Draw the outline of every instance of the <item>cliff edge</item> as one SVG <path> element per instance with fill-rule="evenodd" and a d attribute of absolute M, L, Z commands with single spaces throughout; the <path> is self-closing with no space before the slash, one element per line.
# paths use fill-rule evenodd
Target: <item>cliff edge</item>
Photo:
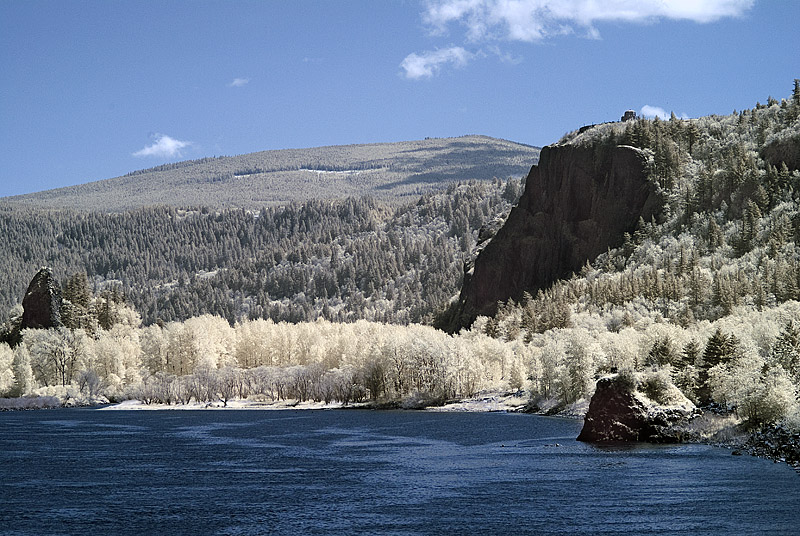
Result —
<path fill-rule="evenodd" d="M 550 286 L 557 279 L 567 277 L 610 247 L 617 247 L 623 243 L 624 233 L 634 231 L 640 218 L 648 221 L 661 212 L 663 201 L 656 184 L 648 179 L 648 165 L 646 152 L 629 146 L 612 146 L 604 149 L 595 145 L 551 145 L 542 149 L 538 165 L 533 166 L 526 180 L 525 191 L 502 227 L 478 255 L 473 264 L 465 264 L 465 278 L 458 301 L 440 318 L 439 326 L 451 332 L 470 326 L 478 315 L 494 315 L 498 301 L 519 300 L 525 291 L 535 293 Z"/>

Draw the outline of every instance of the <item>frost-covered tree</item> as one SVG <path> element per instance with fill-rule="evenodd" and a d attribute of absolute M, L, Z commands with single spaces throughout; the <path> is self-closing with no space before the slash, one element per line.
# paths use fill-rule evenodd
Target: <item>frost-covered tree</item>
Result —
<path fill-rule="evenodd" d="M 191 374 L 194 371 L 199 359 L 198 351 L 195 338 L 195 333 L 192 329 L 188 329 L 181 323 L 175 322 L 171 322 L 164 327 L 164 333 L 166 341 L 166 372 L 180 376 Z"/>
<path fill-rule="evenodd" d="M 213 369 L 235 365 L 234 353 L 235 339 L 235 332 L 224 318 L 206 315 L 189 319 L 183 323 L 183 329 L 192 331 L 192 342 L 197 355 L 194 367 Z"/>
<path fill-rule="evenodd" d="M 13 396 L 23 396 L 28 394 L 34 390 L 37 386 L 31 365 L 30 355 L 26 346 L 22 344 L 16 347 L 13 352 L 13 356 L 12 369 L 14 377 L 14 384 L 10 394 Z"/>
<path fill-rule="evenodd" d="M 709 384 L 713 398 L 719 402 L 732 408 L 752 426 L 774 423 L 787 416 L 796 407 L 795 387 L 784 370 L 780 366 L 770 367 L 763 360 L 753 356 L 738 358 L 731 363 L 714 367 L 709 373 Z"/>
<path fill-rule="evenodd" d="M 782 367 L 790 376 L 796 384 L 800 386 L 800 332 L 793 322 L 788 321 L 778 336 L 772 349 L 772 357 L 773 361 Z"/>
<path fill-rule="evenodd" d="M 240 370 L 229 366 L 224 367 L 214 372 L 216 390 L 217 394 L 222 402 L 224 407 L 227 407 L 228 401 L 235 397 L 242 395 L 242 374 Z"/>
<path fill-rule="evenodd" d="M 89 358 L 89 349 L 85 333 L 81 330 L 73 331 L 63 327 L 50 329 L 31 329 L 23 331 L 23 340 L 30 353 L 31 366 L 38 381 L 46 386 L 51 385 L 67 386 L 71 383 L 76 372 L 84 367 Z"/>
<path fill-rule="evenodd" d="M 0 397 L 4 396 L 12 392 L 14 385 L 13 361 L 14 355 L 13 351 L 6 343 L 0 343 Z"/>
<path fill-rule="evenodd" d="M 142 329 L 139 332 L 142 366 L 151 374 L 156 374 L 160 372 L 166 372 L 168 359 L 168 344 L 163 329 L 157 325 L 153 325 Z"/>
<path fill-rule="evenodd" d="M 262 366 L 268 366 L 273 364 L 272 358 L 267 346 L 267 342 L 271 329 L 274 324 L 271 320 L 256 319 L 237 324 L 235 330 L 236 334 L 235 357 L 239 367 L 247 369 Z"/>
<path fill-rule="evenodd" d="M 94 361 L 91 369 L 109 388 L 108 394 L 115 394 L 126 385 L 135 384 L 141 380 L 142 350 L 139 338 L 139 331 L 123 324 L 117 324 L 110 329 L 101 331 L 94 342 Z"/>

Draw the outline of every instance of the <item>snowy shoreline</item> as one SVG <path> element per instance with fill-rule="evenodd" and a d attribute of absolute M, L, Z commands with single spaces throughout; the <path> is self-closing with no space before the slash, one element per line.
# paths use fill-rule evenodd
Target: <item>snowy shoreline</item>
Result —
<path fill-rule="evenodd" d="M 264 401 L 258 401 L 237 399 L 229 400 L 226 405 L 221 401 L 206 403 L 170 404 L 146 404 L 139 400 L 129 400 L 97 409 L 103 411 L 134 410 L 138 411 L 159 410 L 173 410 L 177 411 L 194 410 L 313 410 L 340 409 L 380 409 L 392 407 L 398 409 L 417 409 L 436 412 L 522 412 L 528 404 L 528 398 L 517 394 L 488 393 L 478 397 L 450 402 L 440 406 L 431 406 L 419 408 L 413 407 L 405 407 L 401 404 L 393 405 L 383 405 L 379 403 L 369 402 L 351 403 L 346 405 L 339 402 L 328 403 L 311 401 L 300 402 L 296 400 Z"/>

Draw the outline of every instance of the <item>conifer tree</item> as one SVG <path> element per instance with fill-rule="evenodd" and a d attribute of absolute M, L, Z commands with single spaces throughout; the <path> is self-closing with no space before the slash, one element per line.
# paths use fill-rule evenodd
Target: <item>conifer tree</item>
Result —
<path fill-rule="evenodd" d="M 684 345 L 681 355 L 677 364 L 681 367 L 694 366 L 700 356 L 700 347 L 698 343 L 695 339 L 692 339 Z"/>
<path fill-rule="evenodd" d="M 715 366 L 725 364 L 731 361 L 735 355 L 738 345 L 738 340 L 733 334 L 724 334 L 718 327 L 707 342 L 704 351 L 698 377 L 698 384 L 697 394 L 701 403 L 706 404 L 711 401 L 711 390 L 708 384 L 709 374 L 709 370 Z"/>
<path fill-rule="evenodd" d="M 656 338 L 650 350 L 645 364 L 648 365 L 663 366 L 672 363 L 674 356 L 671 339 L 667 336 Z"/>
<path fill-rule="evenodd" d="M 794 79 L 793 97 L 793 101 L 795 105 L 800 106 L 800 79 Z"/>
<path fill-rule="evenodd" d="M 783 328 L 781 332 L 778 336 L 772 349 L 772 358 L 778 364 L 787 372 L 791 375 L 795 382 L 800 383 L 800 332 L 793 322 L 789 320 Z"/>
<path fill-rule="evenodd" d="M 77 272 L 67 279 L 65 283 L 62 296 L 65 300 L 69 300 L 72 304 L 87 309 L 92 297 L 92 293 L 89 287 L 87 274 L 84 272 Z"/>

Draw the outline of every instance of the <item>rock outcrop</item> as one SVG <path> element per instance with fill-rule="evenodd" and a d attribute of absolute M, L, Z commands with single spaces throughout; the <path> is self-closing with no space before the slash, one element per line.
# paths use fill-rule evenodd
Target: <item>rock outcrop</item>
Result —
<path fill-rule="evenodd" d="M 658 443 L 681 441 L 683 434 L 681 426 L 699 414 L 697 408 L 672 384 L 662 382 L 658 389 L 658 395 L 647 394 L 648 381 L 636 375 L 617 375 L 602 377 L 597 381 L 596 390 L 591 399 L 582 430 L 577 439 L 581 441 L 593 442 L 616 441 L 638 441 Z M 652 400 L 651 396 L 660 400 Z"/>
<path fill-rule="evenodd" d="M 478 315 L 494 315 L 498 301 L 519 300 L 526 290 L 534 294 L 540 289 L 548 288 L 556 279 L 567 277 L 610 247 L 622 245 L 624 233 L 634 231 L 640 218 L 649 221 L 661 212 L 663 201 L 656 185 L 647 178 L 647 159 L 644 152 L 629 146 L 608 147 L 605 151 L 595 146 L 566 144 L 542 148 L 538 165 L 532 168 L 526 180 L 526 188 L 517 206 L 513 208 L 503 226 L 479 254 L 472 265 L 465 265 L 465 279 L 458 302 L 438 325 L 452 332 L 470 325 Z"/>
<path fill-rule="evenodd" d="M 37 329 L 58 327 L 62 325 L 60 313 L 62 300 L 60 287 L 53 277 L 50 268 L 42 267 L 37 273 L 29 285 L 22 302 L 23 310 L 21 329 L 32 328 Z"/>

